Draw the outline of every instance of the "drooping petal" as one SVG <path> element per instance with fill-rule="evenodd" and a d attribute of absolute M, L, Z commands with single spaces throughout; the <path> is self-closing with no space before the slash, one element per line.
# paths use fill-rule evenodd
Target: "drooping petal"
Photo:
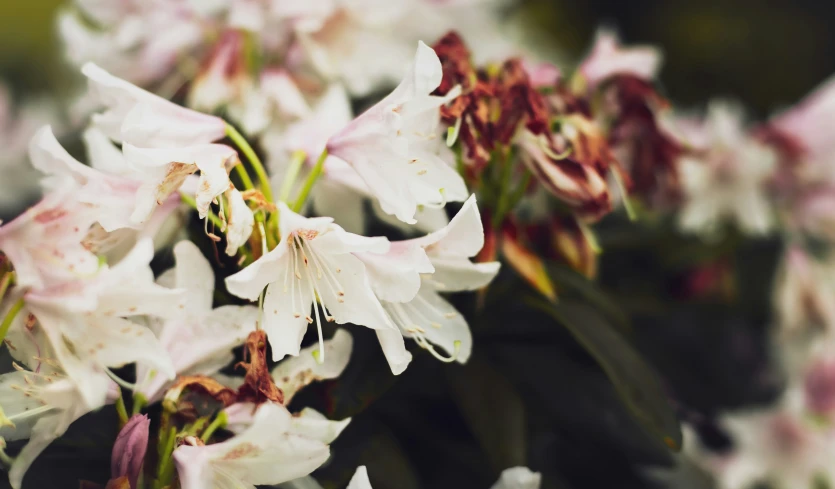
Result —
<path fill-rule="evenodd" d="M 254 225 L 254 216 L 252 211 L 246 203 L 238 190 L 231 186 L 225 193 L 229 209 L 228 224 L 226 235 L 227 244 L 226 249 L 227 255 L 233 256 L 237 253 L 238 249 L 246 243 L 252 232 Z"/>
<path fill-rule="evenodd" d="M 193 314 L 203 314 L 211 311 L 212 307 L 215 279 L 214 273 L 210 264 L 193 242 L 184 240 L 177 243 L 173 249 L 176 262 L 174 287 L 185 290 L 185 312 Z"/>
<path fill-rule="evenodd" d="M 226 287 L 230 293 L 238 297 L 250 300 L 256 300 L 267 285 L 274 281 L 283 279 L 285 272 L 291 265 L 290 258 L 287 245 L 282 243 L 240 271 L 226 278 Z"/>
<path fill-rule="evenodd" d="M 90 89 L 108 110 L 93 117 L 93 123 L 115 141 L 128 143 L 138 146 L 162 148 L 169 147 L 180 147 L 209 143 L 225 137 L 225 124 L 222 119 L 200 113 L 181 107 L 114 76 L 92 63 L 87 63 L 81 69 L 90 82 Z"/>
<path fill-rule="evenodd" d="M 304 276 L 300 279 L 290 276 L 288 286 L 279 281 L 269 284 L 264 300 L 263 328 L 266 332 L 272 349 L 272 356 L 274 361 L 280 360 L 287 355 L 299 355 L 301 343 L 308 326 L 313 320 L 311 313 L 311 305 L 314 300 L 312 286 L 308 283 L 309 278 Z M 284 273 L 289 269 L 289 260 L 285 260 L 287 268 Z"/>
<path fill-rule="evenodd" d="M 354 475 L 348 484 L 347 489 L 372 489 L 367 472 L 366 466 L 359 466 L 356 471 Z"/>
<path fill-rule="evenodd" d="M 526 467 L 512 467 L 514 468 L 505 469 L 502 473 L 499 480 L 490 489 L 539 489 L 541 482 L 541 474 L 530 470 Z"/>
<path fill-rule="evenodd" d="M 400 331 L 392 329 L 377 329 L 375 332 L 391 370 L 394 375 L 399 375 L 407 368 L 412 359 L 412 355 L 406 348 L 402 333 Z"/>

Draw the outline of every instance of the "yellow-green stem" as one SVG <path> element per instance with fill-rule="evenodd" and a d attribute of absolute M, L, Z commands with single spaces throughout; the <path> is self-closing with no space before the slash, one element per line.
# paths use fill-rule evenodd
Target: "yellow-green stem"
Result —
<path fill-rule="evenodd" d="M 184 192 L 180 192 L 182 202 L 186 203 L 188 205 L 197 211 L 197 206 L 196 201 L 193 197 L 189 195 Z M 212 223 L 220 229 L 223 229 L 224 225 L 220 218 L 214 214 L 210 209 L 206 217 L 212 222 Z"/>
<path fill-rule="evenodd" d="M 126 408 L 124 400 L 124 391 L 120 389 L 120 394 L 116 401 L 115 405 L 117 412 L 119 420 L 119 427 L 120 429 L 126 425 L 128 421 L 128 417 Z"/>
<path fill-rule="evenodd" d="M 261 191 L 265 198 L 269 203 L 273 203 L 273 199 L 271 191 L 269 178 L 261 161 L 253 149 L 249 144 L 243 135 L 240 134 L 234 127 L 227 123 L 226 126 L 226 134 L 238 147 L 246 157 L 252 166 L 261 183 Z"/>
<path fill-rule="evenodd" d="M 296 178 L 307 156 L 304 151 L 297 151 L 292 154 L 291 160 L 283 179 L 279 195 L 279 200 L 285 202 L 286 202 Z"/>
<path fill-rule="evenodd" d="M 3 299 L 9 287 L 13 281 L 14 277 L 14 272 L 6 272 L 0 280 L 0 303 Z"/>
<path fill-rule="evenodd" d="M 217 429 L 225 427 L 227 420 L 227 416 L 225 411 L 221 411 L 216 417 L 213 421 L 206 429 L 201 436 L 201 440 L 206 444 Z"/>
<path fill-rule="evenodd" d="M 319 157 L 315 166 L 306 180 L 296 199 L 292 208 L 294 212 L 299 212 L 304 204 L 313 186 L 323 172 L 325 160 L 327 159 L 328 153 L 327 148 L 325 148 Z"/>
<path fill-rule="evenodd" d="M 0 343 L 2 343 L 9 329 L 15 318 L 24 305 L 24 299 L 20 298 L 19 300 L 15 302 L 0 324 Z"/>

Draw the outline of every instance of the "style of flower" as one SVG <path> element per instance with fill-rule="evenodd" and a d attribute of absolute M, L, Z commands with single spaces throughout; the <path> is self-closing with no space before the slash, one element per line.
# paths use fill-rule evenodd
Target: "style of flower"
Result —
<path fill-rule="evenodd" d="M 326 461 L 329 455 L 329 445 L 347 424 L 349 420 L 337 423 L 303 415 L 294 417 L 281 405 L 268 402 L 257 407 L 252 424 L 235 436 L 223 442 L 203 446 L 199 444 L 189 445 L 189 438 L 173 452 L 182 489 L 201 489 L 209 487 L 252 487 L 263 484 L 272 485 L 308 475 Z M 323 424 L 336 425 L 324 429 Z"/>
<path fill-rule="evenodd" d="M 466 199 L 467 191 L 463 180 L 444 157 L 443 151 L 449 151 L 439 136 L 440 107 L 455 97 L 461 90 L 454 90 L 443 97 L 429 95 L 441 84 L 442 72 L 440 61 L 433 50 L 421 42 L 418 47 L 414 62 L 409 73 L 395 90 L 381 101 L 356 118 L 328 141 L 327 147 L 328 153 L 344 161 L 354 168 L 380 203 L 382 210 L 409 224 L 416 223 L 415 214 L 419 206 L 442 207 L 447 201 L 461 201 Z"/>
<path fill-rule="evenodd" d="M 766 190 L 766 183 L 775 170 L 776 156 L 773 150 L 746 134 L 742 124 L 742 113 L 737 107 L 721 103 L 714 103 L 709 106 L 705 120 L 700 124 L 679 124 L 680 133 L 695 150 L 685 154 L 679 160 L 681 184 L 685 194 L 685 201 L 679 216 L 679 223 L 683 229 L 693 232 L 713 232 L 726 219 L 732 220 L 742 231 L 752 234 L 764 234 L 771 230 L 774 224 L 773 214 Z"/>
<path fill-rule="evenodd" d="M 498 274 L 499 262 L 471 263 L 470 258 L 476 256 L 484 245 L 484 231 L 474 194 L 464 204 L 461 209 L 446 227 L 421 238 L 392 243 L 390 253 L 379 255 L 365 253 L 357 254 L 365 263 L 375 291 L 392 321 L 404 336 L 412 338 L 421 346 L 439 357 L 430 343 L 440 346 L 459 362 L 464 363 L 468 360 L 472 347 L 472 337 L 468 326 L 462 315 L 439 294 L 446 292 L 471 291 L 485 286 Z"/>
<path fill-rule="evenodd" d="M 211 265 L 193 242 L 181 241 L 173 247 L 177 267 L 165 272 L 157 282 L 184 291 L 183 300 L 184 307 L 178 315 L 165 319 L 150 319 L 149 326 L 156 335 L 161 346 L 169 357 L 176 373 L 181 376 L 196 375 L 212 375 L 234 360 L 232 349 L 243 344 L 249 332 L 254 330 L 259 311 L 253 306 L 241 306 L 227 305 L 212 309 L 215 278 Z M 153 364 L 148 364 L 140 359 L 137 366 L 137 390 L 149 403 L 158 400 L 169 379 L 158 374 Z"/>
<path fill-rule="evenodd" d="M 386 253 L 391 245 L 384 237 L 369 238 L 349 233 L 333 223 L 331 217 L 306 218 L 293 212 L 283 203 L 278 203 L 280 235 L 282 239 L 279 245 L 242 270 L 226 279 L 226 285 L 229 292 L 239 297 L 251 300 L 257 300 L 265 286 L 263 328 L 267 333 L 275 361 L 287 355 L 298 355 L 303 337 L 309 325 L 316 319 L 321 347 L 323 340 L 321 330 L 322 320 L 363 325 L 376 330 L 394 330 L 371 287 L 364 264 L 353 253 Z"/>

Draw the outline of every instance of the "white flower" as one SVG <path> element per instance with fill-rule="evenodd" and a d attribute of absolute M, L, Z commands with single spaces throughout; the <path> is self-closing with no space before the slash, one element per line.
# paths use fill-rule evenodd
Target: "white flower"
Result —
<path fill-rule="evenodd" d="M 418 206 L 442 207 L 447 201 L 463 201 L 468 195 L 463 179 L 439 152 L 448 150 L 438 135 L 439 107 L 456 96 L 458 89 L 443 97 L 429 95 L 439 86 L 442 76 L 440 61 L 434 51 L 423 43 L 419 43 L 414 63 L 410 72 L 397 88 L 388 96 L 355 119 L 329 140 L 327 147 L 330 154 L 344 161 L 354 168 L 378 200 L 385 213 L 394 215 L 403 222 L 414 224 Z"/>
<path fill-rule="evenodd" d="M 434 354 L 434 350 L 427 342 L 440 346 L 461 363 L 467 362 L 472 348 L 472 337 L 465 319 L 439 293 L 475 290 L 488 284 L 498 272 L 499 262 L 472 263 L 469 258 L 475 256 L 484 245 L 484 233 L 474 194 L 467 201 L 447 226 L 422 238 L 392 243 L 392 252 L 385 255 L 360 254 L 369 271 L 376 292 L 383 301 L 383 307 L 404 336 L 413 338 L 421 346 Z M 421 261 L 420 255 L 414 255 L 416 249 L 425 255 Z M 410 299 L 413 290 L 418 291 Z M 405 292 L 399 295 L 392 292 Z"/>
<path fill-rule="evenodd" d="M 356 471 L 354 475 L 348 484 L 347 489 L 372 489 L 368 475 L 367 470 L 365 466 L 359 466 Z"/>
<path fill-rule="evenodd" d="M 363 263 L 353 254 L 358 252 L 385 253 L 389 248 L 389 241 L 382 237 L 368 238 L 346 232 L 329 218 L 306 218 L 293 212 L 284 203 L 279 203 L 281 241 L 278 246 L 239 272 L 226 279 L 227 290 L 234 295 L 256 301 L 266 285 L 263 328 L 267 333 L 272 348 L 274 360 L 279 360 L 286 355 L 298 355 L 302 339 L 308 327 L 316 318 L 321 345 L 321 320 L 334 321 L 340 324 L 352 323 L 378 330 L 394 330 L 372 289 Z"/>
<path fill-rule="evenodd" d="M 106 397 L 116 392 L 114 383 L 102 375 L 98 379 L 97 385 L 101 390 L 101 404 L 88 404 L 77 389 L 74 382 L 68 379 L 45 336 L 42 326 L 36 322 L 29 323 L 20 315 L 6 335 L 5 344 L 14 359 L 26 366 L 29 370 L 18 367 L 18 371 L 0 375 L 0 414 L 5 414 L 5 419 L 0 415 L 0 439 L 8 441 L 30 439 L 15 459 L 9 471 L 9 479 L 13 488 L 19 489 L 26 471 L 37 456 L 55 439 L 62 435 L 72 422 L 84 414 L 102 406 Z"/>
<path fill-rule="evenodd" d="M 90 90 L 106 108 L 104 112 L 93 115 L 92 122 L 114 141 L 127 143 L 135 146 L 155 148 L 178 148 L 209 143 L 224 138 L 226 133 L 225 121 L 217 117 L 204 114 L 179 106 L 112 75 L 92 63 L 87 63 L 82 67 L 82 71 L 90 81 Z"/>
<path fill-rule="evenodd" d="M 231 185 L 224 193 L 228 207 L 228 217 L 226 233 L 227 242 L 226 251 L 227 255 L 234 256 L 237 252 L 238 248 L 246 244 L 252 232 L 254 225 L 254 216 L 252 211 L 246 203 L 241 193 Z"/>
<path fill-rule="evenodd" d="M 537 472 L 533 472 L 526 467 L 512 467 L 504 470 L 500 476 L 500 478 L 490 489 L 539 489 L 541 482 L 541 474 Z"/>
<path fill-rule="evenodd" d="M 835 482 L 835 472 L 832 468 L 831 460 L 835 454 L 835 439 L 830 428 L 822 425 L 804 415 L 802 403 L 803 393 L 795 388 L 788 391 L 777 406 L 767 409 L 726 415 L 720 421 L 733 440 L 733 450 L 728 453 L 718 454 L 704 450 L 695 443 L 685 444 L 685 451 L 704 468 L 713 474 L 720 489 L 745 489 L 756 483 L 768 482 L 776 487 L 795 488 L 799 489 L 813 487 L 816 480 L 828 485 Z"/>
<path fill-rule="evenodd" d="M 31 290 L 25 294 L 25 306 L 19 317 L 26 317 L 29 313 L 38 320 L 57 360 L 68 376 L 75 384 L 88 405 L 94 406 L 103 403 L 101 384 L 102 375 L 109 367 L 119 367 L 139 361 L 150 363 L 166 378 L 174 378 L 175 372 L 167 353 L 149 329 L 126 318 L 144 315 L 167 317 L 175 315 L 185 307 L 182 291 L 169 289 L 154 284 L 149 264 L 153 255 L 152 241 L 147 238 L 140 241 L 129 254 L 113 267 L 104 266 L 94 277 L 56 285 L 40 290 Z"/>
<path fill-rule="evenodd" d="M 835 263 L 831 257 L 822 261 L 811 256 L 798 246 L 791 246 L 786 251 L 781 261 L 775 283 L 773 302 L 778 315 L 781 329 L 786 332 L 807 331 L 810 327 L 821 326 L 828 331 L 835 327 Z"/>
<path fill-rule="evenodd" d="M 303 415 L 295 418 L 281 405 L 269 403 L 258 406 L 251 425 L 232 438 L 223 442 L 206 446 L 181 445 L 173 453 L 182 489 L 203 489 L 211 487 L 226 488 L 276 484 L 308 475 L 326 461 L 329 455 L 329 444 L 347 424 L 348 420 L 341 422 L 331 422 L 315 416 Z"/>
<path fill-rule="evenodd" d="M 721 103 L 712 103 L 701 128 L 695 129 L 693 140 L 699 153 L 682 157 L 679 162 L 682 187 L 685 194 L 685 202 L 679 216 L 679 224 L 685 230 L 695 232 L 712 232 L 726 219 L 733 220 L 742 231 L 751 234 L 764 234 L 772 229 L 774 222 L 769 197 L 766 192 L 766 180 L 772 176 L 776 166 L 776 155 L 771 149 L 745 133 L 739 108 Z"/>
<path fill-rule="evenodd" d="M 177 375 L 211 375 L 233 361 L 232 349 L 244 343 L 249 332 L 254 330 L 259 311 L 253 306 L 238 306 L 228 305 L 212 309 L 215 278 L 210 264 L 195 245 L 188 241 L 180 241 L 174 248 L 176 267 L 162 275 L 158 281 L 184 291 L 182 315 L 162 320 L 151 320 L 150 326 L 170 358 Z M 153 367 L 140 359 L 137 368 L 137 389 L 150 402 L 158 400 L 169 379 L 159 375 Z"/>

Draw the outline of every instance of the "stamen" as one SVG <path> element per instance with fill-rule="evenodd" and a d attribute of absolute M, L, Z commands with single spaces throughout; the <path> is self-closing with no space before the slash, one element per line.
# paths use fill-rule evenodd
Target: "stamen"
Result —
<path fill-rule="evenodd" d="M 321 353 L 321 361 L 324 362 L 324 342 L 322 330 L 322 325 L 319 313 L 319 309 L 317 299 L 317 293 L 310 268 L 306 268 L 307 275 L 308 275 L 310 291 L 313 299 L 313 309 L 316 317 L 317 331 L 319 339 L 319 350 Z M 313 322 L 308 315 L 308 323 Z M 307 264 L 307 260 L 305 257 L 305 264 Z M 304 254 L 303 248 L 302 253 Z"/>

